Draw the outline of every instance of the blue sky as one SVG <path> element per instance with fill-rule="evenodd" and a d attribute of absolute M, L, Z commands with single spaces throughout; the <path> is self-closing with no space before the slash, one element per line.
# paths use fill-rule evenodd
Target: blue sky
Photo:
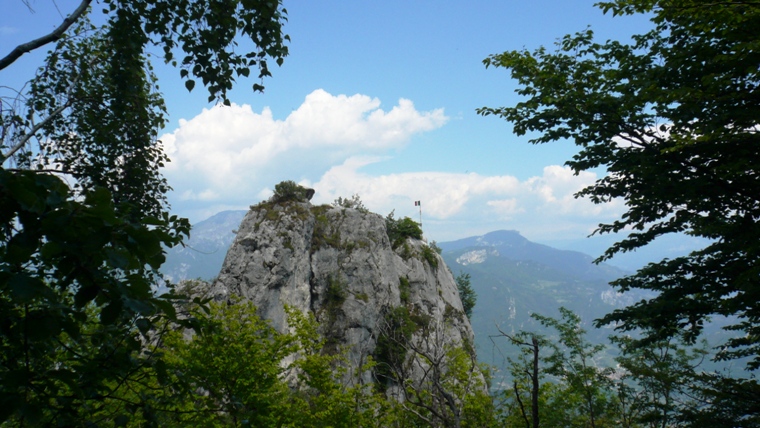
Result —
<path fill-rule="evenodd" d="M 174 190 L 170 196 L 173 211 L 196 222 L 224 209 L 244 209 L 268 196 L 275 183 L 288 178 L 317 189 L 313 203 L 328 203 L 339 197 L 358 193 L 371 210 L 384 215 L 395 209 L 397 216 L 419 217 L 413 201 L 422 201 L 423 227 L 429 240 L 447 241 L 500 229 L 516 229 L 530 240 L 583 250 L 597 256 L 610 241 L 606 237 L 584 240 L 598 223 L 611 221 L 624 211 L 622 201 L 599 207 L 571 195 L 605 172 L 597 171 L 575 176 L 562 164 L 576 152 L 570 141 L 534 147 L 511 133 L 511 125 L 497 118 L 476 116 L 476 107 L 509 105 L 517 102 L 516 85 L 503 69 L 485 69 L 481 61 L 489 55 L 509 50 L 549 47 L 561 36 L 591 27 L 601 42 L 607 39 L 628 40 L 631 35 L 651 28 L 645 17 L 611 17 L 593 6 L 594 0 L 344 1 L 299 1 L 285 1 L 289 20 L 284 30 L 291 36 L 290 53 L 282 67 L 273 67 L 273 77 L 265 80 L 265 94 L 250 91 L 255 79 L 241 80 L 231 96 L 232 108 L 215 107 L 206 103 L 206 94 L 200 86 L 188 95 L 175 69 L 157 66 L 171 119 L 161 138 L 172 160 L 165 172 Z M 52 0 L 32 0 L 33 14 L 18 0 L 0 0 L 0 54 L 53 28 L 61 19 Z M 0 74 L 0 85 L 18 85 L 40 60 L 40 55 L 31 55 Z M 57 7 L 64 14 L 74 10 L 79 1 L 57 0 Z M 663 252 L 685 244 L 678 240 L 662 248 Z"/>

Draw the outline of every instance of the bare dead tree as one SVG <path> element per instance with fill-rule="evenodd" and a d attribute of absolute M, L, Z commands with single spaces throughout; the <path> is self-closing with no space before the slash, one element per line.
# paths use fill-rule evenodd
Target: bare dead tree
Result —
<path fill-rule="evenodd" d="M 512 344 L 527 348 L 532 352 L 531 366 L 530 370 L 525 370 L 525 374 L 531 379 L 531 414 L 529 419 L 520 395 L 516 381 L 513 382 L 513 389 L 522 415 L 528 428 L 538 428 L 540 423 L 539 408 L 539 359 L 540 343 L 537 335 L 530 335 L 530 343 L 519 336 L 509 334 L 499 329 L 500 336 L 506 337 Z"/>
<path fill-rule="evenodd" d="M 451 351 L 460 344 L 454 343 L 449 339 L 451 326 L 440 318 L 422 326 L 410 337 L 405 337 L 387 330 L 393 326 L 386 322 L 381 327 L 381 333 L 392 340 L 405 354 L 403 358 L 395 361 L 381 363 L 386 364 L 398 386 L 398 398 L 403 408 L 431 427 L 445 427 L 458 428 L 462 426 L 465 399 L 468 395 L 484 391 L 484 382 L 473 354 L 468 353 L 468 360 L 464 373 L 455 373 L 452 369 L 454 363 Z"/>

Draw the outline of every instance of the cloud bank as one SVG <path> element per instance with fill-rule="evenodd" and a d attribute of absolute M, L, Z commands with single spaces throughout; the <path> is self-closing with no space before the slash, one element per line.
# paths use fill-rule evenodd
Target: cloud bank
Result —
<path fill-rule="evenodd" d="M 225 209 L 243 209 L 269 196 L 275 183 L 289 178 L 317 189 L 313 203 L 330 203 L 338 197 L 359 194 L 369 209 L 384 215 L 395 209 L 396 216 L 408 216 L 418 219 L 419 213 L 413 201 L 422 201 L 423 227 L 429 239 L 449 240 L 499 229 L 516 229 L 532 239 L 549 239 L 555 235 L 571 232 L 578 236 L 588 234 L 599 222 L 613 218 L 623 209 L 619 204 L 596 205 L 574 198 L 573 194 L 598 179 L 594 173 L 585 172 L 576 176 L 566 167 L 552 165 L 544 167 L 542 174 L 522 181 L 511 175 L 490 176 L 425 170 L 396 173 L 367 173 L 367 169 L 380 172 L 416 135 L 442 128 L 449 119 L 442 109 L 418 112 L 411 100 L 401 99 L 389 109 L 382 109 L 380 100 L 364 95 L 332 95 L 319 89 L 307 96 L 302 104 L 281 121 L 267 107 L 259 114 L 246 105 L 205 109 L 191 120 L 181 120 L 179 128 L 160 137 L 171 160 L 164 171 L 174 190 L 170 198 L 175 213 L 198 221 Z"/>
<path fill-rule="evenodd" d="M 380 100 L 363 95 L 332 95 L 322 90 L 316 90 L 307 96 L 302 105 L 283 120 L 274 119 L 271 109 L 266 108 L 260 113 L 253 112 L 249 105 L 204 109 L 199 115 L 190 120 L 180 120 L 179 129 L 160 137 L 171 160 L 164 171 L 175 190 L 172 200 L 176 203 L 200 202 L 206 205 L 225 203 L 229 205 L 250 203 L 269 187 L 284 179 L 303 180 L 318 177 L 332 166 L 340 163 L 352 155 L 382 153 L 403 147 L 413 135 L 442 127 L 448 119 L 442 109 L 425 112 L 417 111 L 411 101 L 404 99 L 387 111 L 380 108 Z"/>
<path fill-rule="evenodd" d="M 575 199 L 574 194 L 583 188 L 594 183 L 597 178 L 596 173 L 584 172 L 576 176 L 568 167 L 553 165 L 544 167 L 542 175 L 521 181 L 510 175 L 486 176 L 474 173 L 414 172 L 374 176 L 361 172 L 361 168 L 380 159 L 356 157 L 330 169 L 313 185 L 321 202 L 330 202 L 338 197 L 359 194 L 367 207 L 376 212 L 385 213 L 395 210 L 397 216 L 408 216 L 418 220 L 419 212 L 413 201 L 421 201 L 424 228 L 431 239 L 450 240 L 500 229 L 515 229 L 534 239 L 549 240 L 568 233 L 581 237 L 590 233 L 597 224 L 617 217 L 623 209 L 622 204 L 617 202 L 597 206 L 585 199 Z"/>

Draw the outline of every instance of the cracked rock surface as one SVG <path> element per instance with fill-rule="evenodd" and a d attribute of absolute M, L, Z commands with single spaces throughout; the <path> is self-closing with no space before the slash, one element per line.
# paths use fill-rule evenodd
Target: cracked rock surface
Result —
<path fill-rule="evenodd" d="M 312 205 L 308 202 L 287 202 L 278 204 L 267 202 L 252 207 L 240 225 L 235 239 L 226 256 L 222 269 L 212 288 L 215 298 L 223 300 L 234 294 L 250 301 L 257 306 L 260 315 L 282 333 L 288 329 L 284 306 L 288 305 L 305 313 L 312 312 L 320 325 L 319 329 L 333 349 L 347 348 L 351 369 L 359 368 L 375 350 L 378 336 L 387 326 L 387 313 L 394 308 L 404 307 L 418 319 L 423 319 L 440 331 L 434 336 L 444 343 L 429 344 L 431 335 L 418 331 L 411 339 L 423 346 L 464 346 L 472 350 L 473 334 L 469 321 L 464 314 L 454 278 L 441 257 L 420 240 L 408 239 L 394 250 L 386 232 L 385 219 L 379 215 L 350 208 Z M 362 373 L 363 380 L 371 381 L 371 373 Z"/>

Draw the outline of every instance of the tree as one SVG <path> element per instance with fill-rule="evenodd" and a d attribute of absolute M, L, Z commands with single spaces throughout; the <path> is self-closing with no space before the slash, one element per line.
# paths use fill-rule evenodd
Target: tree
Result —
<path fill-rule="evenodd" d="M 401 413 L 405 415 L 406 423 L 400 426 L 461 427 L 493 426 L 493 405 L 487 390 L 485 369 L 478 364 L 470 344 L 464 343 L 460 346 L 455 346 L 448 335 L 453 326 L 446 320 L 435 321 L 423 315 L 412 313 L 405 305 L 391 309 L 380 326 L 375 355 L 377 362 L 375 373 L 377 384 L 394 400 L 398 400 Z"/>
<path fill-rule="evenodd" d="M 143 395 L 151 396 L 150 413 L 138 408 L 130 421 L 132 427 L 150 424 L 165 427 L 208 426 L 253 426 L 257 427 L 316 426 L 350 427 L 357 426 L 384 426 L 384 415 L 379 412 L 380 403 L 366 385 L 347 386 L 342 383 L 345 363 L 345 353 L 329 354 L 324 352 L 325 340 L 317 332 L 317 324 L 314 317 L 286 307 L 292 332 L 280 333 L 256 314 L 256 307 L 249 302 L 236 298 L 229 301 L 212 302 L 207 306 L 192 303 L 183 306 L 184 315 L 195 319 L 196 328 L 192 332 L 169 322 L 163 326 L 170 331 L 160 337 L 159 346 L 163 354 L 161 373 L 155 366 L 145 370 L 142 382 L 122 391 L 101 413 L 114 415 L 122 403 Z M 209 292 L 208 284 L 196 283 L 181 292 Z M 168 377 L 162 385 L 156 381 L 162 376 Z"/>
<path fill-rule="evenodd" d="M 280 361 L 297 350 L 294 338 L 288 335 L 282 335 L 255 314 L 255 307 L 246 302 L 211 303 L 209 314 L 196 307 L 191 311 L 198 320 L 200 327 L 191 339 L 186 339 L 181 330 L 175 331 L 164 339 L 167 356 L 165 360 L 171 372 L 178 374 L 173 380 L 173 387 L 167 390 L 166 397 L 171 405 L 161 410 L 164 418 L 179 426 L 208 426 L 216 423 L 229 426 L 279 426 L 286 414 L 289 389 L 281 376 L 283 369 Z"/>
<path fill-rule="evenodd" d="M 292 416 L 290 426 L 325 426 L 342 427 L 371 426 L 383 427 L 388 425 L 384 422 L 385 415 L 380 412 L 380 403 L 377 397 L 372 394 L 372 385 L 363 384 L 358 378 L 366 367 L 359 367 L 353 379 L 346 376 L 346 358 L 345 349 L 341 349 L 336 352 L 326 352 L 329 341 L 317 332 L 318 325 L 313 313 L 304 314 L 293 308 L 285 307 L 288 318 L 298 349 L 292 368 L 296 374 L 297 382 L 290 404 Z"/>
<path fill-rule="evenodd" d="M 160 279 L 158 268 L 164 260 L 163 246 L 175 246 L 190 230 L 186 222 L 177 222 L 177 228 L 169 228 L 170 219 L 168 215 L 138 223 L 122 216 L 115 207 L 109 192 L 101 188 L 88 193 L 83 201 L 74 197 L 68 187 L 58 177 L 29 171 L 11 172 L 0 168 L 0 318 L 0 422 L 10 419 L 20 425 L 69 425 L 81 420 L 88 409 L 94 413 L 121 388 L 126 388 L 135 373 L 143 366 L 155 363 L 153 352 L 142 346 L 152 327 L 164 317 L 175 318 L 171 295 L 155 296 L 152 289 Z"/>
<path fill-rule="evenodd" d="M 559 310 L 561 315 L 561 320 L 535 314 L 531 315 L 544 326 L 554 328 L 559 336 L 558 341 L 565 349 L 557 348 L 549 355 L 545 357 L 547 373 L 563 379 L 573 391 L 579 394 L 581 398 L 581 412 L 587 419 L 587 425 L 592 427 L 617 425 L 615 421 L 614 401 L 610 393 L 612 384 L 611 377 L 613 370 L 609 368 L 600 368 L 594 359 L 606 348 L 603 344 L 592 345 L 585 337 L 586 331 L 580 325 L 580 317 L 562 306 Z"/>
<path fill-rule="evenodd" d="M 476 303 L 477 296 L 471 285 L 471 278 L 469 273 L 462 272 L 455 278 L 460 298 L 461 299 L 464 311 L 468 318 L 472 318 L 472 311 Z"/>
<path fill-rule="evenodd" d="M 85 191 L 98 187 L 108 187 L 117 203 L 130 203 L 135 211 L 151 214 L 161 211 L 168 186 L 157 170 L 167 161 L 156 136 L 165 123 L 166 112 L 148 56 L 162 56 L 165 62 L 177 66 L 188 90 L 193 90 L 197 78 L 209 91 L 209 100 L 230 104 L 227 94 L 238 76 L 249 76 L 251 68 L 258 68 L 259 79 L 270 75 L 267 59 L 272 58 L 280 65 L 288 51 L 284 43 L 289 38 L 280 31 L 286 12 L 278 2 L 225 0 L 211 3 L 193 0 L 108 0 L 104 2 L 104 26 L 96 27 L 87 19 L 91 0 L 83 0 L 80 5 L 55 31 L 34 41 L 20 45 L 0 61 L 0 70 L 10 66 L 22 54 L 54 42 L 54 46 L 26 92 L 13 92 L 17 97 L 4 97 L 0 119 L 0 157 L 3 165 L 12 164 L 19 168 L 63 172 L 76 178 L 75 186 Z M 239 49 L 236 35 L 248 38 L 253 42 L 253 50 Z M 253 84 L 254 91 L 263 91 L 263 85 Z M 149 52 L 153 45 L 162 51 Z M 181 61 L 174 58 L 177 54 L 183 54 Z"/>
<path fill-rule="evenodd" d="M 760 215 L 760 137 L 757 126 L 760 115 L 760 39 L 752 29 L 760 25 L 760 3 L 741 1 L 702 2 L 694 0 L 622 0 L 600 3 L 601 9 L 614 15 L 651 13 L 654 29 L 633 37 L 631 45 L 615 41 L 595 43 L 591 29 L 561 38 L 555 50 L 515 51 L 489 56 L 485 66 L 506 67 L 521 86 L 516 92 L 526 98 L 512 107 L 478 109 L 481 115 L 496 115 L 513 123 L 516 134 L 535 133 L 529 142 L 542 143 L 570 138 L 581 150 L 566 163 L 575 173 L 601 167 L 608 173 L 576 195 L 601 204 L 620 197 L 628 209 L 616 222 L 598 225 L 597 234 L 631 231 L 599 257 L 598 262 L 612 258 L 615 254 L 640 249 L 664 234 L 681 233 L 710 240 L 706 246 L 685 256 L 653 263 L 611 284 L 623 292 L 636 288 L 655 291 L 655 296 L 611 313 L 599 320 L 598 325 L 614 324 L 620 331 L 642 330 L 641 346 L 681 334 L 688 343 L 694 343 L 710 315 L 727 316 L 733 323 L 727 329 L 737 334 L 724 343 L 717 358 L 751 357 L 748 369 L 760 367 Z"/>
<path fill-rule="evenodd" d="M 510 358 L 510 372 L 514 378 L 511 390 L 507 390 L 506 395 L 507 401 L 513 405 L 507 407 L 506 413 L 508 418 L 512 416 L 513 424 L 517 424 L 520 419 L 525 422 L 526 428 L 539 428 L 541 417 L 539 410 L 541 407 L 539 403 L 541 398 L 541 379 L 545 375 L 539 371 L 539 356 L 542 347 L 551 346 L 543 337 L 522 331 L 515 335 L 509 334 L 500 330 L 500 335 L 507 338 L 512 345 L 519 346 L 521 350 L 517 361 Z M 525 376 L 530 382 L 530 397 L 529 416 L 521 391 Z"/>
<path fill-rule="evenodd" d="M 558 336 L 556 342 L 534 333 L 522 331 L 514 335 L 500 332 L 510 343 L 521 347 L 521 357 L 518 361 L 510 360 L 512 373 L 515 378 L 511 395 L 518 404 L 519 412 L 527 426 L 539 426 L 539 420 L 550 426 L 574 426 L 578 425 L 594 427 L 611 426 L 619 426 L 618 415 L 612 389 L 611 376 L 613 372 L 610 368 L 599 367 L 595 361 L 605 346 L 600 344 L 594 345 L 588 342 L 585 337 L 586 331 L 580 327 L 580 317 L 565 308 L 560 308 L 561 320 L 536 314 L 530 315 L 545 327 L 553 328 Z M 526 409 L 527 400 L 521 398 L 521 378 L 527 377 L 531 382 L 530 418 Z M 557 401 L 568 403 L 572 401 L 573 405 L 565 405 L 560 413 L 548 414 Z M 556 380 L 556 386 L 539 385 L 540 378 L 549 376 Z M 539 362 L 543 366 L 543 370 L 539 370 Z M 536 408 L 543 401 L 543 407 Z"/>
<path fill-rule="evenodd" d="M 90 0 L 84 0 L 52 33 L 21 45 L 0 59 L 0 72 L 12 66 L 21 55 L 50 44 L 55 44 L 37 73 L 22 90 L 0 93 L 0 328 L 0 423 L 14 425 L 94 425 L 103 418 L 125 424 L 139 407 L 150 415 L 151 393 L 123 401 L 124 391 L 139 382 L 150 366 L 157 366 L 158 380 L 163 379 L 160 355 L 149 347 L 163 318 L 191 325 L 175 317 L 173 293 L 156 296 L 153 290 L 162 282 L 158 267 L 163 263 L 165 248 L 180 244 L 189 233 L 188 221 L 168 215 L 165 194 L 169 187 L 158 169 L 167 161 L 156 136 L 165 122 L 165 108 L 148 60 L 151 46 L 158 47 L 164 60 L 178 67 L 189 91 L 198 79 L 208 89 L 210 100 L 230 104 L 226 94 L 238 76 L 249 76 L 251 66 L 258 69 L 259 79 L 269 75 L 267 58 L 280 63 L 288 53 L 281 27 L 286 13 L 279 2 L 227 0 L 213 3 L 190 0 L 104 0 L 103 26 L 94 26 L 88 19 Z M 252 40 L 253 50 L 238 49 L 236 35 Z M 108 403 L 118 399 L 124 405 L 104 417 Z M 254 91 L 264 90 L 260 84 L 254 84 Z"/>
<path fill-rule="evenodd" d="M 695 371 L 707 355 L 706 342 L 699 348 L 689 349 L 677 340 L 649 344 L 647 347 L 638 346 L 632 338 L 625 336 L 611 337 L 612 342 L 618 346 L 621 353 L 616 359 L 623 372 L 618 387 L 621 404 L 627 408 L 627 414 L 632 422 L 655 428 L 672 426 L 679 418 L 683 422 L 683 415 L 691 413 L 700 405 L 694 398 L 696 390 L 695 386 L 701 377 Z"/>
<path fill-rule="evenodd" d="M 509 358 L 509 371 L 512 376 L 512 387 L 503 391 L 502 415 L 505 425 L 544 426 L 580 426 L 665 427 L 687 424 L 691 426 L 756 426 L 751 409 L 744 408 L 740 413 L 729 415 L 730 410 L 737 410 L 737 406 L 727 405 L 728 397 L 742 397 L 739 401 L 747 403 L 746 395 L 753 391 L 743 382 L 734 382 L 716 373 L 699 373 L 697 369 L 707 354 L 706 342 L 696 348 L 690 347 L 679 341 L 653 343 L 643 346 L 629 336 L 610 337 L 611 341 L 619 350 L 615 366 L 604 365 L 603 344 L 593 345 L 585 338 L 586 331 L 580 327 L 580 317 L 565 308 L 560 308 L 561 320 L 535 314 L 531 317 L 553 330 L 545 336 L 526 331 L 510 334 L 500 330 L 500 334 L 521 350 L 517 358 Z M 722 382 L 730 383 L 730 388 L 717 386 Z"/>
<path fill-rule="evenodd" d="M 541 426 L 652 427 L 664 427 L 687 421 L 696 408 L 709 403 L 693 399 L 700 391 L 696 384 L 701 376 L 695 370 L 706 354 L 705 348 L 688 348 L 677 342 L 655 343 L 642 347 L 629 337 L 612 337 L 612 343 L 620 347 L 615 366 L 605 365 L 605 345 L 588 343 L 578 315 L 564 308 L 560 308 L 561 319 L 532 314 L 533 318 L 552 330 L 545 336 L 523 330 L 513 335 L 500 330 L 500 336 L 506 337 L 510 343 L 522 349 L 517 359 L 509 358 L 509 370 L 513 378 L 512 388 L 504 390 L 504 422 L 509 425 Z"/>

